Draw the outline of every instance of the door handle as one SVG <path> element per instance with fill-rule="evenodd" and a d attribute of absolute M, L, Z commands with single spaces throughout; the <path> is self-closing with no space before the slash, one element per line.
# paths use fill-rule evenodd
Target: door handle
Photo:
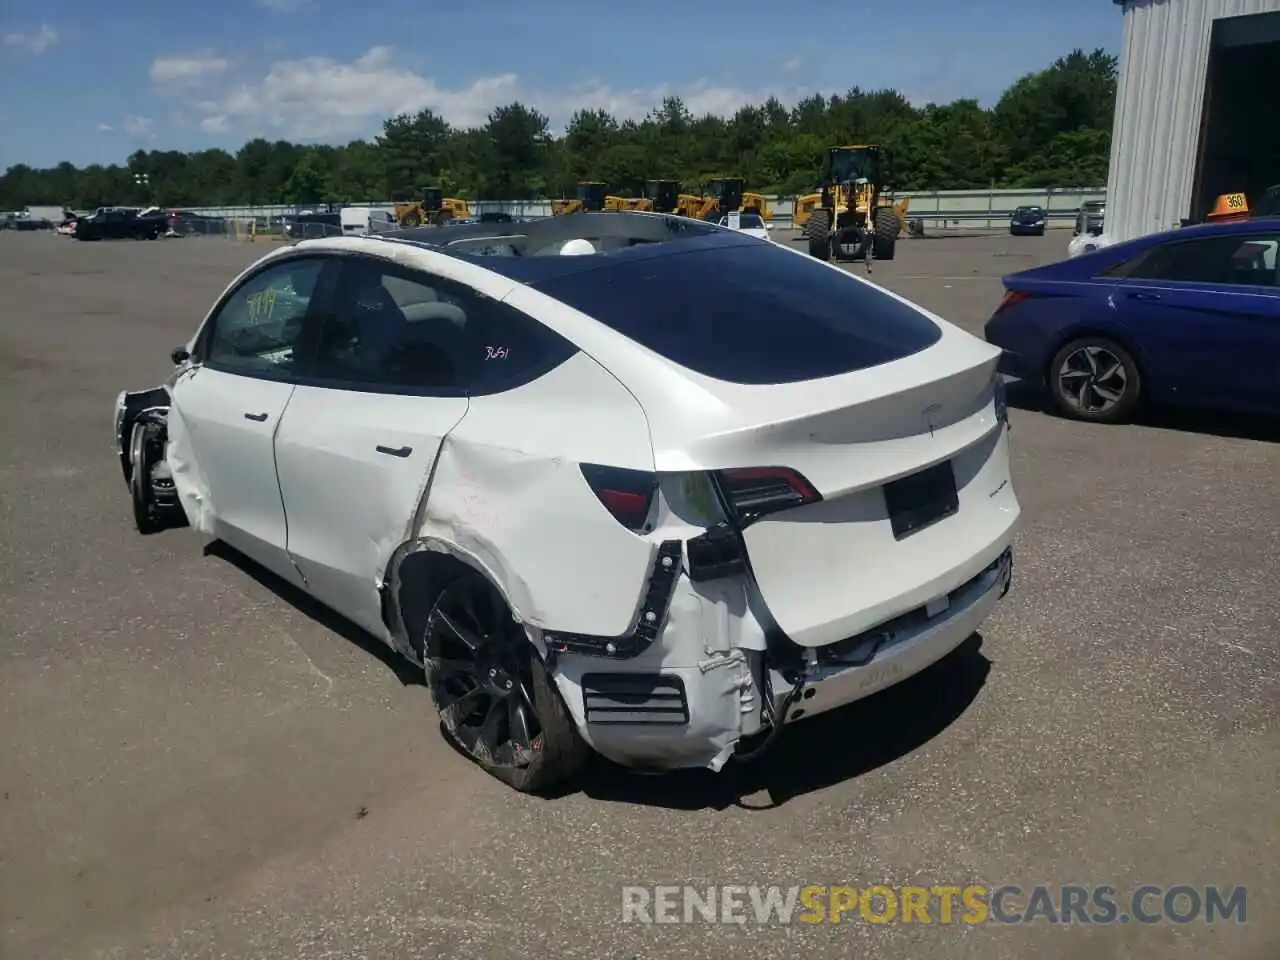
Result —
<path fill-rule="evenodd" d="M 244 415 L 246 419 L 258 422 L 264 422 L 268 416 L 267 412 L 256 414 L 246 412 Z"/>
<path fill-rule="evenodd" d="M 1161 300 L 1160 295 L 1154 293 L 1138 292 L 1132 292 L 1127 295 L 1131 298 L 1142 301 L 1148 301 L 1152 302 Z"/>
<path fill-rule="evenodd" d="M 377 445 L 375 449 L 379 453 L 402 458 L 408 457 L 412 452 L 412 447 L 406 446 L 395 448 L 383 445 Z"/>

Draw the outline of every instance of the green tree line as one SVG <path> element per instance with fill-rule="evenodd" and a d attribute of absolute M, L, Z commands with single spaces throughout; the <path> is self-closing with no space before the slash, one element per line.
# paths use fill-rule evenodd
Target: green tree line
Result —
<path fill-rule="evenodd" d="M 621 121 L 604 111 L 579 111 L 559 138 L 551 133 L 547 116 L 520 102 L 494 108 L 483 127 L 453 128 L 431 109 L 389 118 L 376 138 L 336 146 L 253 139 L 234 153 L 218 148 L 193 152 L 138 150 L 122 165 L 75 166 L 67 161 L 47 170 L 15 165 L 0 178 L 0 210 L 47 202 L 81 208 L 130 203 L 169 206 L 216 206 L 409 199 L 427 185 L 467 199 L 529 199 L 571 195 L 578 180 L 604 181 L 618 195 L 642 195 L 646 179 L 674 178 L 693 191 L 715 176 L 742 176 L 750 189 L 787 196 L 809 191 L 817 184 L 826 147 L 839 144 L 877 142 L 890 150 L 892 185 L 903 190 L 1102 185 L 1106 183 L 1118 60 L 1101 49 L 1088 54 L 1078 48 L 1041 71 L 1019 78 L 990 109 L 970 99 L 915 108 L 899 91 L 851 89 L 843 95 L 813 95 L 788 108 L 776 99 L 740 108 L 732 117 L 693 116 L 679 97 L 668 97 L 642 121 Z"/>

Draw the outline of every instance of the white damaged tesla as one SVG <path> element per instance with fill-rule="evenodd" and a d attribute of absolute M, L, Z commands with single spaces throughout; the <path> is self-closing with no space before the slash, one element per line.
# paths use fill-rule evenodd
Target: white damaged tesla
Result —
<path fill-rule="evenodd" d="M 870 695 L 935 663 L 975 631 L 1010 586 L 1012 540 L 1020 510 L 1010 478 L 1007 423 L 996 349 L 876 285 L 800 253 L 707 223 L 656 214 L 598 212 L 516 224 L 471 224 L 307 241 L 269 253 L 228 285 L 158 388 L 120 394 L 116 408 L 116 444 L 141 531 L 187 523 L 206 539 L 220 539 L 377 636 L 423 669 L 445 733 L 484 768 L 521 791 L 541 790 L 572 775 L 591 749 L 634 768 L 712 767 L 762 748 L 786 725 Z"/>

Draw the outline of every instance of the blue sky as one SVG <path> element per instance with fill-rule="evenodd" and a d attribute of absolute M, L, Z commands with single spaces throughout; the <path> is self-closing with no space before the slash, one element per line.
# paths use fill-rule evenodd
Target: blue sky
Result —
<path fill-rule="evenodd" d="M 560 128 L 577 107 L 592 106 L 639 118 L 665 94 L 681 94 L 694 112 L 732 113 L 736 106 L 775 94 L 789 103 L 812 92 L 840 92 L 852 86 L 898 88 L 916 103 L 974 97 L 988 105 L 1018 76 L 1043 67 L 1073 47 L 1119 49 L 1122 27 L 1120 10 L 1107 0 L 911 0 L 823 3 L 800 0 L 650 0 L 642 5 L 581 0 L 461 0 L 14 0 L 0 6 L 0 165 L 119 162 L 135 149 L 235 148 L 253 136 L 336 142 L 372 135 L 389 114 L 428 106 L 460 126 L 482 122 L 490 107 L 517 99 L 537 106 Z M 853 37 L 864 20 L 876 28 L 874 41 L 841 51 L 837 37 Z"/>

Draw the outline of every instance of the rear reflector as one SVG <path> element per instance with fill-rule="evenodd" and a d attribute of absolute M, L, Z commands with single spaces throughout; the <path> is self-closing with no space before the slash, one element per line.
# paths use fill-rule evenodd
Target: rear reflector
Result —
<path fill-rule="evenodd" d="M 767 514 L 822 500 L 821 496 L 805 478 L 793 469 L 781 467 L 762 467 L 758 468 L 737 468 L 720 471 L 718 475 L 722 489 L 739 522 L 743 523 Z"/>
<path fill-rule="evenodd" d="M 1026 300 L 1032 299 L 1034 295 L 1023 291 L 1008 290 L 1005 294 L 1002 300 L 996 309 L 994 313 L 1001 313 Z"/>
<path fill-rule="evenodd" d="M 602 504 L 617 521 L 628 529 L 639 532 L 645 528 L 658 484 L 656 475 L 648 472 L 590 464 L 581 464 L 581 471 L 588 484 Z"/>

